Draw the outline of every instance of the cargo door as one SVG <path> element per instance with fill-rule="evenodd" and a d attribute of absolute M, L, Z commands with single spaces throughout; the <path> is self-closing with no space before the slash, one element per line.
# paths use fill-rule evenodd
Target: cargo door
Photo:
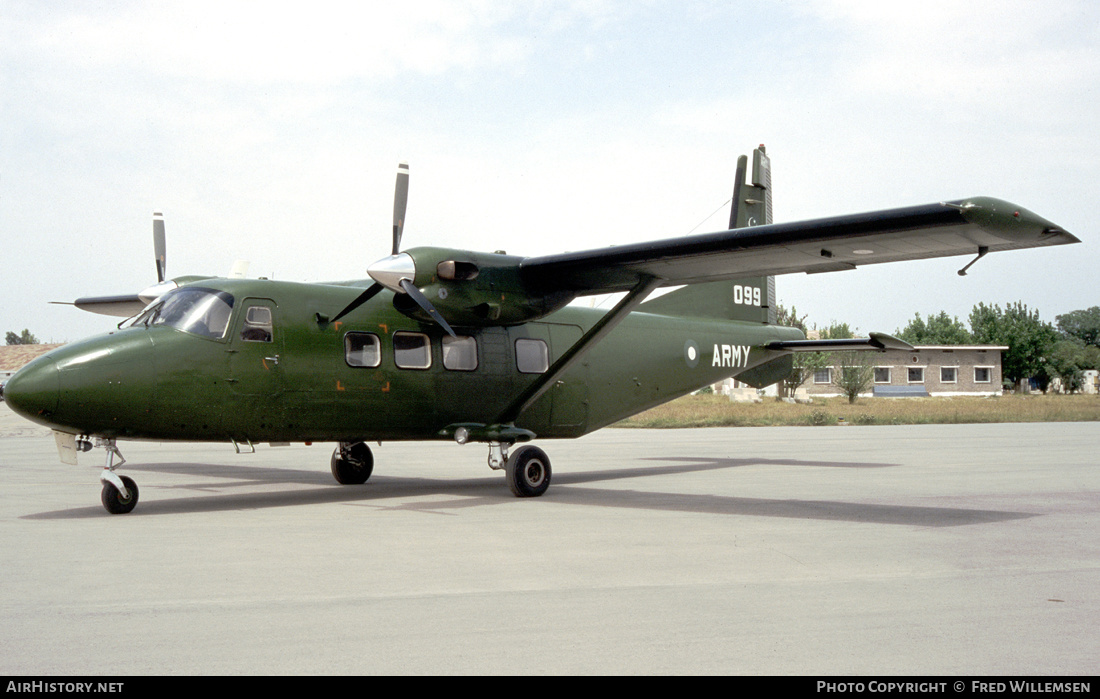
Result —
<path fill-rule="evenodd" d="M 586 359 L 582 358 L 563 375 L 557 379 L 552 390 L 551 427 L 583 427 L 587 420 L 588 365 Z M 572 325 L 548 324 L 554 361 L 581 339 L 582 333 L 580 326 Z"/>

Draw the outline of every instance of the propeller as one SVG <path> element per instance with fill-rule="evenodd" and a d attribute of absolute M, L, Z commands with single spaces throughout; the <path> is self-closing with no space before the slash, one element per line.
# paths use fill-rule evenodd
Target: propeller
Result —
<path fill-rule="evenodd" d="M 136 294 L 102 297 L 82 297 L 71 303 L 82 310 L 105 315 L 128 318 L 140 313 L 146 306 L 164 294 L 178 286 L 176 282 L 166 280 L 166 236 L 163 215 L 156 211 L 153 215 L 153 238 L 157 283 L 144 289 Z"/>
<path fill-rule="evenodd" d="M 409 168 L 408 163 L 399 163 L 396 176 L 393 218 L 393 233 L 391 255 L 399 255 L 400 246 L 407 205 L 409 182 Z"/>
<path fill-rule="evenodd" d="M 158 280 L 156 284 L 141 291 L 138 296 L 144 305 L 150 303 L 162 295 L 178 286 L 175 282 L 166 281 L 166 243 L 165 222 L 161 212 L 153 212 L 153 239 L 156 271 Z"/>
<path fill-rule="evenodd" d="M 399 283 L 404 292 L 409 296 L 425 311 L 452 337 L 457 337 L 455 332 L 438 311 L 433 306 L 424 294 L 415 286 L 411 280 L 403 278 Z"/>
<path fill-rule="evenodd" d="M 452 328 L 421 291 L 412 283 L 416 273 L 415 261 L 409 254 L 399 252 L 407 206 L 409 182 L 409 165 L 403 162 L 398 165 L 395 186 L 391 255 L 376 262 L 368 267 L 367 272 L 375 282 L 361 293 L 331 320 L 334 322 L 347 315 L 372 298 L 385 288 L 408 296 L 447 332 L 452 336 L 457 336 Z"/>
<path fill-rule="evenodd" d="M 163 283 L 166 278 L 166 244 L 165 227 L 162 213 L 154 212 L 153 229 L 155 261 L 157 271 L 158 283 Z"/>
<path fill-rule="evenodd" d="M 384 288 L 381 284 L 374 283 L 359 295 L 347 306 L 334 317 L 331 322 L 335 322 L 356 309 L 361 305 L 370 299 Z"/>

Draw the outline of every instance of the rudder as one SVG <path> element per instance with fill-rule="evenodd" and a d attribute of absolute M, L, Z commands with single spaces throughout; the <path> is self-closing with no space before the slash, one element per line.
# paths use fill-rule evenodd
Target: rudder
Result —
<path fill-rule="evenodd" d="M 724 319 L 775 324 L 777 319 L 774 276 L 745 278 L 689 285 L 641 304 L 638 311 L 665 315 Z M 754 150 L 751 180 L 746 183 L 747 157 L 743 155 L 738 158 L 729 224 L 731 229 L 772 223 L 770 159 L 762 145 Z"/>

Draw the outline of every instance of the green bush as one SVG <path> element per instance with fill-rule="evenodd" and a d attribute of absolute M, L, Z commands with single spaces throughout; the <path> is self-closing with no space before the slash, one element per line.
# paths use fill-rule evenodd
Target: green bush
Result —
<path fill-rule="evenodd" d="M 810 413 L 809 420 L 810 424 L 814 426 L 823 426 L 832 424 L 836 421 L 831 417 L 827 411 L 820 409 L 815 409 Z"/>

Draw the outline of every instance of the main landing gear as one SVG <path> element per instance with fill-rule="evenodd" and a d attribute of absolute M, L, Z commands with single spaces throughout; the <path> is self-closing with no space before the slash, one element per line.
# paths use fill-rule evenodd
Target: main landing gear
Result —
<path fill-rule="evenodd" d="M 490 441 L 488 463 L 493 470 L 503 470 L 510 489 L 518 497 L 536 497 L 546 493 L 551 481 L 550 461 L 543 449 L 527 444 L 516 449 L 509 455 L 511 444 Z M 95 437 L 94 446 L 106 449 L 106 463 L 100 475 L 102 483 L 101 502 L 110 514 L 124 514 L 133 511 L 139 499 L 139 489 L 133 479 L 116 474 L 115 470 L 126 462 L 114 440 Z M 344 485 L 357 485 L 365 483 L 373 473 L 373 454 L 365 442 L 340 442 L 334 451 L 330 463 L 332 474 L 337 482 Z M 94 445 L 88 438 L 81 437 L 75 445 L 77 451 L 89 451 Z"/>
<path fill-rule="evenodd" d="M 545 452 L 538 447 L 527 445 L 520 447 L 509 456 L 508 452 L 510 445 L 497 442 L 490 442 L 488 460 L 490 468 L 497 470 L 504 470 L 507 482 L 514 495 L 518 497 L 539 497 L 549 488 L 551 477 L 551 468 L 550 461 Z"/>
<path fill-rule="evenodd" d="M 516 497 L 538 497 L 547 491 L 551 480 L 551 468 L 550 461 L 545 452 L 537 447 L 529 445 L 522 446 L 509 455 L 510 444 L 490 441 L 488 462 L 491 469 L 504 471 L 508 485 Z M 373 470 L 373 456 L 369 447 L 363 442 L 340 442 L 334 451 L 330 462 L 332 474 L 337 482 L 344 485 L 356 485 L 366 483 Z"/>
<path fill-rule="evenodd" d="M 373 470 L 373 456 L 369 447 L 363 442 L 350 443 L 346 442 L 340 442 L 334 451 L 330 461 L 331 471 L 337 482 L 344 485 L 356 485 L 365 483 L 371 475 Z"/>

